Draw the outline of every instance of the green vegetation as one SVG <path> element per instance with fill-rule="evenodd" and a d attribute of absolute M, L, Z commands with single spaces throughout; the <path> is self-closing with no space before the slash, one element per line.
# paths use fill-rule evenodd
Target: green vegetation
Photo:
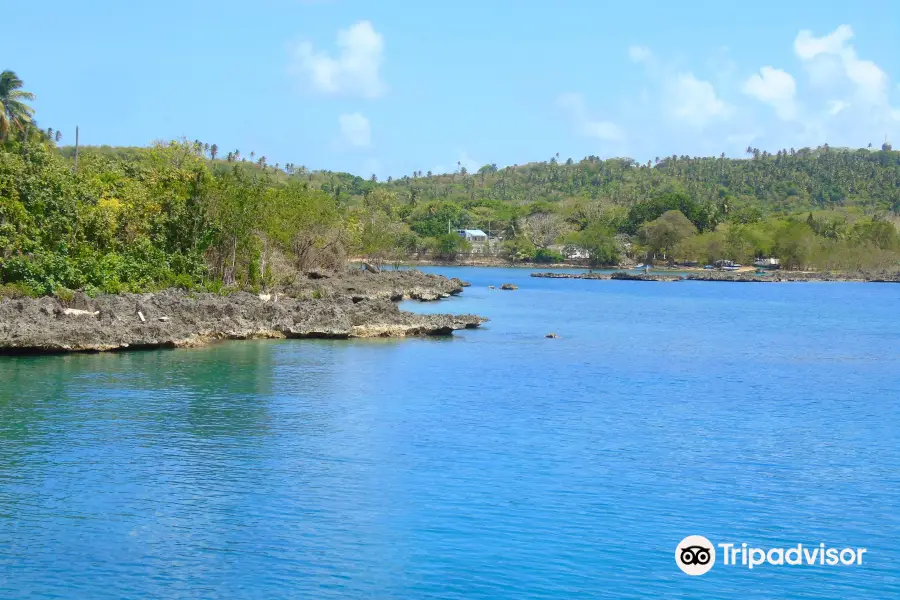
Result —
<path fill-rule="evenodd" d="M 637 260 L 712 262 L 724 258 L 747 264 L 758 256 L 778 256 L 786 269 L 870 270 L 895 268 L 900 260 L 900 239 L 895 225 L 900 211 L 900 154 L 886 144 L 880 149 L 790 149 L 771 154 L 748 147 L 748 159 L 669 157 L 641 164 L 624 158 L 551 161 L 501 168 L 488 164 L 473 174 L 460 167 L 456 174 L 415 174 L 385 181 L 329 171 L 313 171 L 291 163 L 270 165 L 265 157 L 195 140 L 159 143 L 147 148 L 82 147 L 78 149 L 57 146 L 61 133 L 39 128 L 28 102 L 34 99 L 14 72 L 0 73 L 0 291 L 3 295 L 66 294 L 78 288 L 92 293 L 148 290 L 167 286 L 220 290 L 267 287 L 290 282 L 297 272 L 341 266 L 350 255 L 395 264 L 414 256 L 451 261 L 478 251 L 514 261 L 554 263 L 575 252 L 592 266 L 615 264 L 625 255 Z M 490 244 L 471 244 L 451 230 L 478 227 L 493 237 Z"/>
<path fill-rule="evenodd" d="M 22 132 L 32 120 L 33 110 L 26 102 L 34 100 L 34 94 L 22 90 L 23 82 L 14 72 L 5 69 L 0 75 L 0 142 L 7 140 L 12 131 Z"/>

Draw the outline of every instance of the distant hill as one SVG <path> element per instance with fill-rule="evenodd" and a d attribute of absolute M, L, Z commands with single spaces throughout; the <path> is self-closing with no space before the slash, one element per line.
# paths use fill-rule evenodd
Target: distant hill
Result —
<path fill-rule="evenodd" d="M 560 202 L 578 200 L 601 200 L 628 207 L 665 189 L 682 189 L 698 202 L 729 203 L 735 208 L 755 206 L 765 214 L 858 205 L 869 211 L 900 212 L 900 154 L 887 147 L 883 150 L 838 150 L 826 147 L 816 149 L 786 150 L 771 154 L 753 149 L 752 159 L 670 156 L 640 164 L 630 159 L 602 159 L 592 156 L 576 162 L 570 159 L 563 162 L 555 157 L 548 161 L 498 169 L 495 165 L 486 165 L 476 172 L 428 177 L 405 177 L 391 182 L 390 187 L 402 193 L 411 190 L 422 200 L 451 200 L 464 203 L 492 199 L 519 204 L 535 202 Z"/>
<path fill-rule="evenodd" d="M 240 167 L 254 173 L 265 173 L 275 180 L 304 180 L 350 204 L 356 204 L 375 189 L 387 190 L 414 204 L 432 201 L 447 201 L 469 206 L 498 201 L 516 206 L 538 203 L 597 201 L 628 207 L 657 193 L 674 189 L 684 191 L 698 202 L 729 205 L 733 210 L 757 209 L 763 214 L 784 213 L 842 207 L 858 207 L 868 212 L 886 211 L 900 214 L 900 153 L 887 146 L 880 150 L 823 147 L 813 149 L 786 149 L 773 154 L 749 148 L 750 158 L 668 156 L 641 164 L 627 158 L 602 159 L 593 155 L 578 161 L 554 157 L 547 161 L 499 168 L 495 165 L 485 165 L 473 174 L 464 169 L 452 174 L 417 173 L 380 182 L 346 173 L 279 165 L 262 165 L 246 158 L 230 161 L 220 156 L 208 162 L 213 169 Z M 125 160 L 141 160 L 152 149 L 138 147 L 88 146 L 80 148 L 82 153 L 94 153 Z M 74 158 L 74 147 L 65 145 L 57 150 L 66 158 Z"/>

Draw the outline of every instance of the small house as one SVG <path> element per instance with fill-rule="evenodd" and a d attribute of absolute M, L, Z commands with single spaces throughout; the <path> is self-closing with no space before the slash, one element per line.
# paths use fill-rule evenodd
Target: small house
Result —
<path fill-rule="evenodd" d="M 488 241 L 488 235 L 480 229 L 461 229 L 456 232 L 470 243 L 482 243 Z"/>

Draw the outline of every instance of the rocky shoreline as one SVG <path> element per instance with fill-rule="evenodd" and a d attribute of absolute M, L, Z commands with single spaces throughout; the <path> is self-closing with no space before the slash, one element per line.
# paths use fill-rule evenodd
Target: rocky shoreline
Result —
<path fill-rule="evenodd" d="M 91 298 L 79 293 L 66 303 L 54 297 L 0 299 L 0 353 L 84 351 L 192 347 L 223 339 L 296 338 L 330 338 L 335 339 L 448 335 L 457 330 L 479 327 L 487 319 L 474 315 L 416 314 L 400 310 L 395 302 L 403 299 L 436 300 L 460 293 L 467 284 L 460 280 L 413 271 L 373 273 L 350 271 L 339 274 L 312 272 L 282 290 L 263 294 L 237 292 L 227 296 L 170 289 L 155 293 L 107 295 Z"/>
<path fill-rule="evenodd" d="M 753 272 L 734 273 L 710 271 L 706 272 L 691 273 L 685 276 L 685 280 L 702 281 L 746 282 L 875 282 L 900 283 L 900 274 L 895 273 L 891 274 L 887 273 L 878 274 L 864 273 L 857 273 L 853 274 L 843 273 L 782 272 L 780 271 L 768 272 L 758 275 Z"/>
<path fill-rule="evenodd" d="M 531 277 L 542 278 L 567 279 L 613 280 L 640 281 L 680 281 L 682 277 L 670 275 L 664 275 L 644 273 L 631 273 L 625 272 L 603 273 L 566 273 L 544 272 L 531 273 Z"/>
<path fill-rule="evenodd" d="M 764 283 L 793 282 L 855 282 L 900 283 L 900 273 L 857 273 L 853 274 L 836 273 L 786 272 L 777 271 L 758 274 L 754 272 L 735 272 L 704 271 L 690 273 L 683 275 L 670 275 L 654 273 L 629 273 L 625 272 L 605 273 L 572 273 L 538 272 L 531 273 L 531 277 L 546 278 L 574 279 L 613 280 L 642 281 L 678 281 L 741 282 Z"/>

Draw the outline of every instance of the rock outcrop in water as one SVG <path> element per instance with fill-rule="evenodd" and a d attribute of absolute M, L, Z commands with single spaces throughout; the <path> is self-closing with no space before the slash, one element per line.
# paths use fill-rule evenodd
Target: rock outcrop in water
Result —
<path fill-rule="evenodd" d="M 668 282 L 681 280 L 681 277 L 676 276 L 645 273 L 614 272 L 610 275 L 610 279 L 614 280 L 635 281 L 666 281 Z"/>
<path fill-rule="evenodd" d="M 413 271 L 372 273 L 363 271 L 336 275 L 321 274 L 306 278 L 280 293 L 256 294 L 238 292 L 228 296 L 171 290 L 150 294 L 103 295 L 92 299 L 80 294 L 65 305 L 53 297 L 7 299 L 0 301 L 0 352 L 102 351 L 122 349 L 198 346 L 215 339 L 285 338 L 361 338 L 447 335 L 456 330 L 477 327 L 487 319 L 472 315 L 422 315 L 403 311 L 392 301 L 407 298 L 433 300 L 460 292 L 464 284 L 460 281 Z"/>
<path fill-rule="evenodd" d="M 612 277 L 609 273 L 576 273 L 554 272 L 531 272 L 530 277 L 541 278 L 566 279 L 585 279 L 608 280 Z"/>
<path fill-rule="evenodd" d="M 643 273 L 615 272 L 613 273 L 568 273 L 546 272 L 533 272 L 530 277 L 543 278 L 572 279 L 607 280 L 646 281 L 678 281 L 682 277 L 675 276 Z"/>
<path fill-rule="evenodd" d="M 782 271 L 766 272 L 758 274 L 752 271 L 742 272 L 730 272 L 704 271 L 686 275 L 685 279 L 695 281 L 742 282 L 892 282 L 900 281 L 896 276 L 882 278 L 874 275 L 860 273 L 850 274 L 839 273 L 835 274 L 831 273 L 798 272 Z"/>
<path fill-rule="evenodd" d="M 314 293 L 325 293 L 335 296 L 346 296 L 357 302 L 364 300 L 390 300 L 394 301 L 409 300 L 434 301 L 461 293 L 470 284 L 457 278 L 448 278 L 440 275 L 428 274 L 416 270 L 384 271 L 377 273 L 359 269 L 355 269 L 339 273 L 332 273 L 317 271 L 311 272 L 283 290 L 289 295 L 295 297 L 307 297 Z"/>

